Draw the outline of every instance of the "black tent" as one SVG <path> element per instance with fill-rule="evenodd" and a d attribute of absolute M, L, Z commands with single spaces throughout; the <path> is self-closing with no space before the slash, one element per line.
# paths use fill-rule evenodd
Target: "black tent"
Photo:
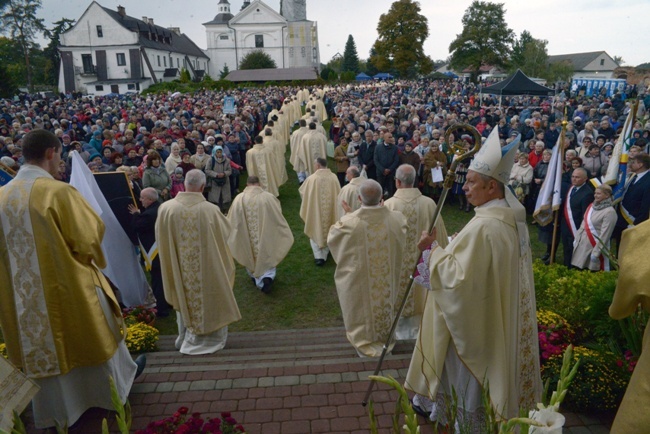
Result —
<path fill-rule="evenodd" d="M 481 89 L 481 93 L 485 94 L 504 95 L 523 95 L 546 96 L 552 96 L 556 92 L 552 89 L 541 85 L 528 78 L 519 68 L 517 71 L 502 81 L 490 86 Z"/>

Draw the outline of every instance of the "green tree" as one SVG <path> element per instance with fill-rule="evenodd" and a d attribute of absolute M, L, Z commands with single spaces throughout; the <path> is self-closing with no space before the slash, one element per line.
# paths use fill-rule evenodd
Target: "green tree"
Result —
<path fill-rule="evenodd" d="M 60 58 L 60 54 L 58 48 L 60 44 L 60 35 L 73 27 L 75 21 L 74 19 L 60 18 L 62 19 L 53 23 L 54 27 L 51 29 L 46 29 L 45 34 L 44 32 L 46 38 L 50 39 L 50 42 L 47 47 L 43 50 L 43 55 L 47 61 L 46 68 L 44 72 L 45 76 L 45 83 L 51 85 L 57 85 L 59 72 Z"/>
<path fill-rule="evenodd" d="M 5 79 L 5 78 L 11 82 L 13 86 L 17 87 L 25 84 L 26 76 L 26 69 L 23 56 L 21 51 L 21 47 L 18 41 L 4 37 L 0 37 L 0 64 L 6 67 L 5 73 L 3 73 L 1 81 Z"/>
<path fill-rule="evenodd" d="M 27 84 L 30 91 L 33 91 L 32 72 L 30 64 L 30 50 L 34 44 L 34 40 L 37 34 L 45 31 L 44 20 L 36 17 L 37 11 L 41 6 L 41 0 L 6 0 L 8 1 L 0 18 L 2 25 L 1 33 L 9 34 L 11 38 L 16 40 L 20 43 L 21 51 L 25 59 Z"/>
<path fill-rule="evenodd" d="M 191 76 L 189 72 L 186 68 L 182 68 L 181 70 L 179 79 L 181 83 L 188 83 L 192 81 Z"/>
<path fill-rule="evenodd" d="M 530 77 L 543 77 L 547 75 L 548 71 L 548 60 L 547 47 L 548 41 L 534 38 L 528 31 L 524 30 L 519 39 L 515 40 L 513 44 L 510 68 L 511 73 L 520 68 L 524 73 Z"/>
<path fill-rule="evenodd" d="M 374 46 L 370 48 L 369 57 L 366 63 L 366 67 L 365 71 L 367 75 L 372 76 L 373 76 L 379 72 L 380 72 L 378 68 L 375 65 L 372 60 L 374 56 L 376 58 L 377 54 L 375 49 Z"/>
<path fill-rule="evenodd" d="M 222 71 L 220 71 L 219 75 L 219 79 L 222 80 L 224 80 L 230 72 L 228 65 L 225 63 L 224 62 L 224 67 Z"/>
<path fill-rule="evenodd" d="M 625 62 L 622 56 L 614 56 L 613 59 L 617 64 L 617 65 L 622 66 Z"/>
<path fill-rule="evenodd" d="M 244 70 L 251 69 L 257 69 L 278 68 L 275 62 L 268 54 L 261 50 L 254 50 L 245 55 L 241 61 L 238 69 Z"/>
<path fill-rule="evenodd" d="M 359 58 L 357 52 L 356 45 L 352 36 L 350 34 L 347 40 L 343 57 L 342 71 L 351 71 L 355 73 L 359 73 Z"/>
<path fill-rule="evenodd" d="M 326 67 L 333 70 L 338 74 L 338 73 L 342 72 L 343 62 L 343 56 L 340 55 L 340 53 L 336 53 L 327 64 Z"/>
<path fill-rule="evenodd" d="M 0 81 L 0 97 L 8 98 L 17 93 L 18 87 L 10 75 L 8 68 L 4 63 L 0 62 L 0 77 L 4 77 Z"/>
<path fill-rule="evenodd" d="M 449 50 L 451 54 L 451 67 L 456 70 L 463 70 L 467 68 L 471 69 L 471 79 L 476 81 L 481 65 L 490 65 L 506 68 L 511 50 L 511 45 L 514 39 L 514 32 L 506 25 L 504 17 L 505 12 L 503 4 L 486 2 L 475 0 L 464 13 L 462 20 L 463 28 L 462 33 L 456 36 L 449 46 Z"/>
<path fill-rule="evenodd" d="M 574 72 L 574 68 L 571 62 L 565 61 L 561 62 L 556 62 L 550 65 L 548 70 L 545 76 L 542 76 L 550 82 L 563 81 L 567 82 L 571 80 L 573 76 Z"/>
<path fill-rule="evenodd" d="M 429 74 L 433 69 L 433 61 L 424 53 L 423 44 L 429 35 L 428 22 L 426 17 L 420 14 L 421 9 L 419 3 L 411 0 L 398 0 L 392 4 L 387 14 L 381 14 L 377 28 L 378 37 L 373 46 L 376 54 L 370 58 L 370 62 L 379 70 L 384 71 L 394 68 L 402 77 L 410 77 L 416 73 L 424 75 Z"/>
<path fill-rule="evenodd" d="M 326 67 L 322 69 L 319 76 L 325 80 L 329 80 L 330 74 L 331 73 L 333 72 L 335 74 L 337 73 L 332 69 L 328 67 Z"/>

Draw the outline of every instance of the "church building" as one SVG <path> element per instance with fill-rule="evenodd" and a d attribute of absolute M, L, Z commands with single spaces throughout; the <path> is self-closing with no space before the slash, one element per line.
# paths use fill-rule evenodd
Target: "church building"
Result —
<path fill-rule="evenodd" d="M 317 28 L 317 22 L 306 20 L 306 0 L 281 0 L 280 13 L 275 11 L 261 0 L 244 1 L 240 11 L 235 16 L 231 11 L 231 6 L 229 0 L 219 0 L 217 14 L 212 21 L 204 23 L 207 36 L 207 48 L 205 52 L 210 59 L 208 71 L 212 78 L 217 79 L 227 64 L 229 71 L 238 70 L 240 62 L 251 51 L 262 50 L 275 61 L 277 68 L 320 68 L 320 61 Z"/>

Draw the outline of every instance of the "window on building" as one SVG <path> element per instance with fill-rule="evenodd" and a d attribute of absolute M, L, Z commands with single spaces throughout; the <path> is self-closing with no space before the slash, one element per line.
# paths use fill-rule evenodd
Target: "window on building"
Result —
<path fill-rule="evenodd" d="M 98 38 L 103 38 L 103 32 L 101 24 L 96 26 L 97 34 Z"/>
<path fill-rule="evenodd" d="M 159 68 L 161 65 L 160 55 L 157 56 L 157 62 Z"/>
<path fill-rule="evenodd" d="M 293 58 L 294 56 L 294 47 L 289 47 L 289 57 Z"/>
<path fill-rule="evenodd" d="M 255 35 L 255 47 L 258 48 L 263 48 L 264 46 L 264 40 L 263 35 Z"/>
<path fill-rule="evenodd" d="M 228 36 L 229 35 L 220 35 L 219 38 L 221 40 L 227 40 L 229 39 Z"/>
<path fill-rule="evenodd" d="M 600 65 L 603 66 L 604 66 L 604 64 L 605 60 L 603 59 L 600 60 Z"/>
<path fill-rule="evenodd" d="M 125 54 L 123 53 L 116 53 L 117 63 L 118 66 L 124 66 L 126 65 L 126 61 Z"/>
<path fill-rule="evenodd" d="M 177 68 L 181 69 L 180 68 L 180 58 L 175 59 L 177 60 Z"/>
<path fill-rule="evenodd" d="M 83 54 L 81 55 L 82 59 L 83 69 L 84 73 L 93 73 L 94 71 L 94 67 L 91 54 Z"/>
<path fill-rule="evenodd" d="M 166 68 L 167 66 L 167 60 L 166 62 L 167 58 L 165 57 L 163 57 L 164 65 Z"/>
<path fill-rule="evenodd" d="M 95 90 L 98 91 L 103 91 L 104 89 L 103 90 L 103 85 L 95 85 Z"/>
<path fill-rule="evenodd" d="M 130 90 L 135 90 L 136 88 L 135 84 L 127 84 L 127 89 Z"/>
<path fill-rule="evenodd" d="M 306 57 L 306 49 L 305 47 L 301 47 L 301 55 L 303 58 Z"/>

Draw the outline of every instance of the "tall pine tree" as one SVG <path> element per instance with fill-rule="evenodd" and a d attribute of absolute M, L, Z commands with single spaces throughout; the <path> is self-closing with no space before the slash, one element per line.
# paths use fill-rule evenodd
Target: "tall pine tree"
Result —
<path fill-rule="evenodd" d="M 359 59 L 356 48 L 356 45 L 352 36 L 350 34 L 347 40 L 343 57 L 342 72 L 346 72 L 350 71 L 355 73 L 355 74 L 359 72 Z"/>

